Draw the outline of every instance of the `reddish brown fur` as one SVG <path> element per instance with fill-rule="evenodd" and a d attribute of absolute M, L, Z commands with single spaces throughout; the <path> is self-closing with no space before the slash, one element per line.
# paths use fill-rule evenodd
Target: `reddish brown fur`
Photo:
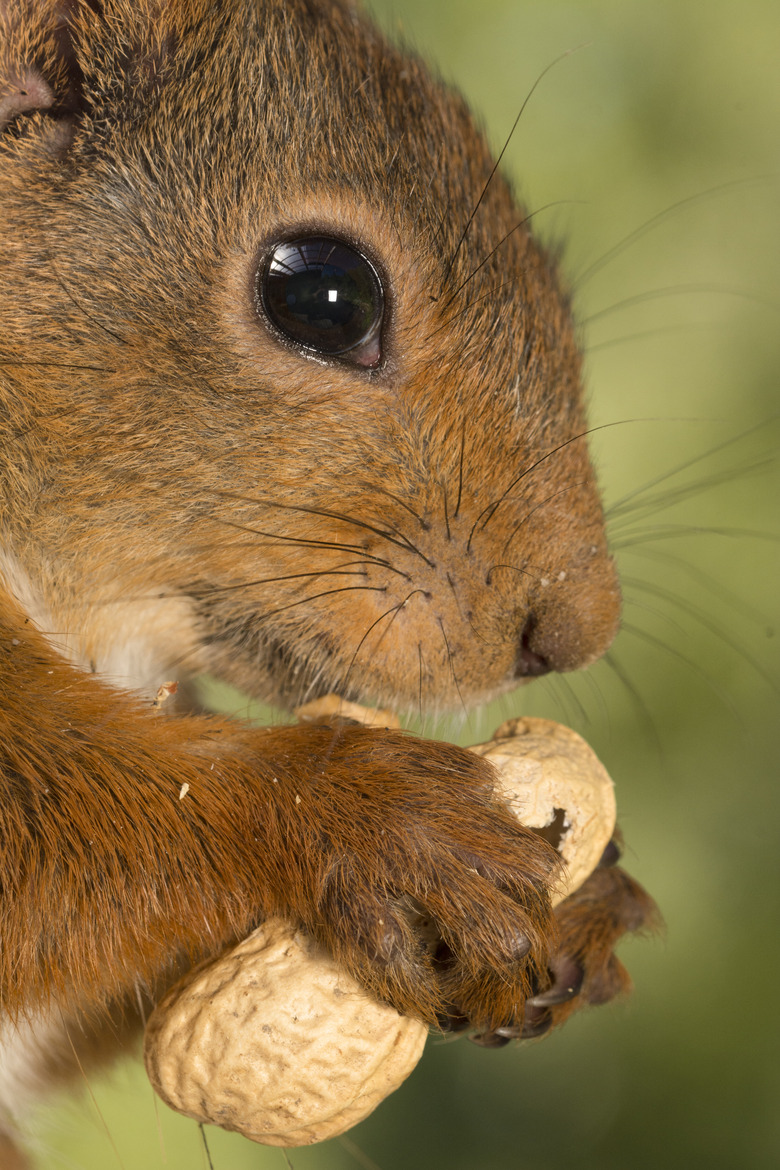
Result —
<path fill-rule="evenodd" d="M 454 1010 L 485 1029 L 523 1020 L 524 999 L 548 981 L 555 946 L 601 971 L 618 934 L 635 927 L 613 875 L 562 915 L 559 944 L 546 893 L 555 854 L 492 801 L 490 767 L 462 750 L 389 731 L 320 727 L 256 730 L 210 716 L 163 716 L 106 680 L 152 695 L 161 682 L 207 670 L 283 706 L 331 689 L 408 709 L 444 709 L 482 701 L 521 682 L 529 654 L 560 671 L 587 665 L 607 649 L 619 622 L 619 594 L 584 439 L 579 357 L 567 303 L 550 258 L 527 232 L 505 180 L 495 176 L 462 246 L 456 243 L 493 165 L 463 103 L 340 3 L 321 0 L 0 1 L 0 219 L 2 238 L 0 366 L 0 584 L 0 713 L 3 934 L 0 981 L 6 1013 L 33 1012 L 53 999 L 67 1011 L 90 1010 L 155 986 L 178 960 L 219 949 L 271 911 L 289 915 L 321 938 L 374 993 L 429 1021 Z M 391 302 L 379 370 L 314 361 L 281 344 L 258 318 L 251 288 L 262 247 L 291 231 L 335 233 L 357 242 L 384 272 Z M 437 918 L 450 958 L 436 966 L 411 931 L 400 901 L 412 896 Z"/>

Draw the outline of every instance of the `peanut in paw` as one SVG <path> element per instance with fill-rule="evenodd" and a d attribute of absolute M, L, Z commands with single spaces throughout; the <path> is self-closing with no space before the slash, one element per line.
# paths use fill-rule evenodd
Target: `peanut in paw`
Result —
<path fill-rule="evenodd" d="M 499 771 L 496 796 L 505 800 L 521 822 L 543 834 L 563 857 L 565 868 L 552 893 L 552 905 L 557 905 L 581 886 L 596 868 L 614 833 L 616 816 L 616 806 L 613 783 L 606 770 L 585 740 L 569 728 L 546 719 L 523 717 L 508 721 L 497 728 L 489 742 L 471 747 L 472 751 L 490 760 Z"/>
<path fill-rule="evenodd" d="M 185 1115 L 235 1131 L 262 1144 L 294 1147 L 340 1135 L 365 1117 L 410 1074 L 423 1053 L 427 1027 L 374 1000 L 312 940 L 281 920 L 273 919 L 220 959 L 196 968 L 168 993 L 151 1017 L 146 1032 L 144 1054 L 150 1082 L 165 1102 Z M 596 867 L 615 829 L 615 799 L 611 780 L 593 752 L 577 734 L 551 721 L 527 718 L 503 723 L 490 741 L 470 749 L 495 763 L 499 776 L 496 792 L 525 824 L 544 834 L 561 852 L 567 867 L 552 897 L 557 904 L 579 887 Z M 348 711 L 331 701 L 317 701 L 300 714 L 313 721 L 337 718 L 375 722 L 378 714 L 350 704 Z M 383 725 L 388 713 L 380 712 L 377 718 Z"/>
<path fill-rule="evenodd" d="M 234 1131 L 262 1144 L 291 1147 L 315 1143 L 341 1134 L 364 1118 L 409 1075 L 422 1055 L 427 1033 L 425 1025 L 371 999 L 315 942 L 280 919 L 271 919 L 226 955 L 195 970 L 167 994 L 148 1021 L 143 1049 L 147 1072 L 154 1089 L 171 1108 L 190 1117 Z"/>

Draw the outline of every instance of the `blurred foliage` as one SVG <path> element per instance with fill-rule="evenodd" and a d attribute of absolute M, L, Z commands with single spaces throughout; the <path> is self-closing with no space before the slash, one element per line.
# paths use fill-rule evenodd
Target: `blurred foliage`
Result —
<path fill-rule="evenodd" d="M 528 206 L 567 201 L 536 219 L 550 239 L 562 241 L 583 332 L 594 426 L 593 442 L 626 591 L 625 627 L 611 656 L 581 677 L 542 681 L 474 721 L 426 729 L 472 742 L 511 712 L 541 713 L 570 723 L 590 739 L 616 779 L 629 865 L 661 903 L 667 925 L 664 940 L 630 942 L 621 951 L 637 984 L 630 1002 L 588 1013 L 545 1041 L 495 1052 L 434 1040 L 413 1077 L 348 1139 L 289 1154 L 294 1170 L 560 1170 L 641 1170 L 652 1167 L 756 1170 L 780 1164 L 778 1025 L 774 972 L 780 967 L 777 748 L 777 521 L 778 219 L 777 132 L 780 98 L 776 60 L 780 15 L 776 1 L 612 0 L 373 0 L 377 17 L 455 79 L 483 117 L 498 150 L 535 78 L 563 51 L 588 43 L 554 67 L 533 96 L 507 153 L 507 166 Z M 139 1069 L 122 1068 L 110 1086 L 94 1085 L 84 1102 L 52 1113 L 40 1138 L 40 1166 L 136 1170 L 208 1166 L 198 1128 L 156 1105 Z M 283 1154 L 208 1130 L 213 1170 L 286 1166 Z"/>

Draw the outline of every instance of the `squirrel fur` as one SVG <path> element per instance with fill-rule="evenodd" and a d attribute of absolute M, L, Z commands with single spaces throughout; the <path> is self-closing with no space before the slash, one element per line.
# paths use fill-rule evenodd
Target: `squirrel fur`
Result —
<path fill-rule="evenodd" d="M 256 727 L 184 708 L 157 712 L 151 701 L 161 683 L 208 672 L 284 709 L 330 691 L 412 712 L 475 706 L 546 671 L 584 668 L 607 650 L 620 623 L 620 594 L 586 445 L 580 350 L 554 257 L 536 240 L 462 99 L 338 0 L 0 0 L 0 480 L 0 880 L 3 920 L 0 983 L 6 1056 L 0 1089 L 7 1122 L 44 1083 L 66 1081 L 78 1064 L 110 1059 L 148 1000 L 183 966 L 244 936 L 267 914 L 283 913 L 313 934 L 373 993 L 420 1019 L 537 1035 L 582 1003 L 606 1001 L 628 983 L 612 945 L 651 914 L 649 899 L 619 868 L 605 866 L 554 914 L 547 898 L 557 855 L 492 798 L 491 766 L 462 749 L 393 731 L 339 725 Z M 316 235 L 347 241 L 380 272 L 385 298 L 380 360 L 369 366 L 329 359 L 281 340 L 257 307 L 257 268 L 276 240 Z M 403 913 L 409 898 L 437 919 L 447 954 L 434 962 Z M 578 996 L 557 995 L 556 973 L 574 962 L 583 978 Z"/>

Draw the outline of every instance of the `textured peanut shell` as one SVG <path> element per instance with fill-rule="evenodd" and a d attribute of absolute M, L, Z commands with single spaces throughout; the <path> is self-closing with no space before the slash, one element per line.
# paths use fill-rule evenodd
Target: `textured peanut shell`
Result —
<path fill-rule="evenodd" d="M 221 959 L 197 969 L 169 991 L 150 1018 L 146 1031 L 144 1053 L 147 1073 L 156 1092 L 171 1108 L 195 1119 L 242 1133 L 245 1137 L 264 1144 L 291 1147 L 318 1142 L 341 1134 L 364 1118 L 409 1075 L 423 1053 L 427 1027 L 371 999 L 317 944 L 279 919 L 271 919 Z"/>
<path fill-rule="evenodd" d="M 555 829 L 555 845 L 567 865 L 552 894 L 553 903 L 557 904 L 579 887 L 594 870 L 614 832 L 616 807 L 613 783 L 592 749 L 577 733 L 553 721 L 529 717 L 510 720 L 498 728 L 489 742 L 471 747 L 472 751 L 490 760 L 499 770 L 497 794 L 505 799 L 523 824 L 538 830 Z"/>

